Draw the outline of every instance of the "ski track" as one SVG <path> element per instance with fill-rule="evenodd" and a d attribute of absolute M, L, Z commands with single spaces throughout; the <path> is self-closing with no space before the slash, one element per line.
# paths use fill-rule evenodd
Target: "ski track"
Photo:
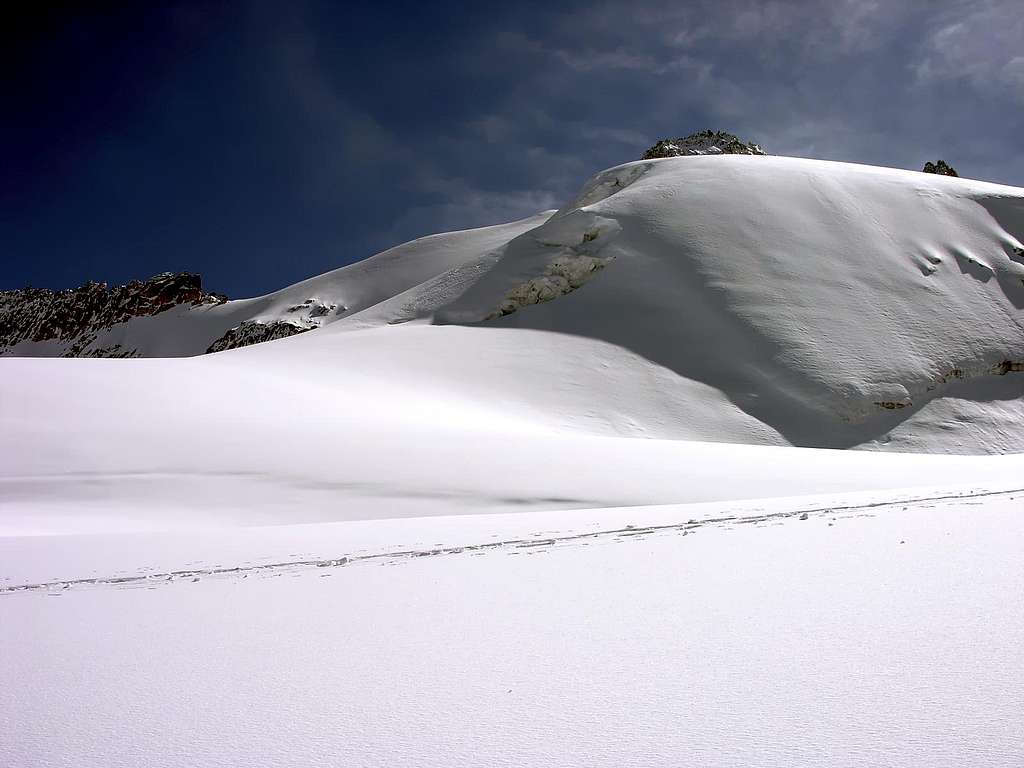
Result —
<path fill-rule="evenodd" d="M 700 528 L 715 527 L 727 530 L 736 525 L 780 524 L 789 519 L 808 520 L 812 516 L 823 518 L 834 514 L 833 520 L 875 516 L 873 510 L 889 507 L 901 507 L 901 511 L 913 506 L 926 508 L 934 502 L 959 501 L 963 507 L 980 503 L 968 500 L 1024 493 L 1022 488 L 996 490 L 972 489 L 954 493 L 851 504 L 802 506 L 786 511 L 762 514 L 731 515 L 659 525 L 639 526 L 627 525 L 621 528 L 551 536 L 552 531 L 531 534 L 537 538 L 521 538 L 471 544 L 341 555 L 331 558 L 292 560 L 224 567 L 197 568 L 122 576 L 97 577 L 0 586 L 0 595 L 34 592 L 56 597 L 73 588 L 152 588 L 175 581 L 190 580 L 197 583 L 204 577 L 232 577 L 244 579 L 251 575 L 266 578 L 282 576 L 286 572 L 336 568 L 362 564 L 394 565 L 416 558 L 464 554 L 481 555 L 496 551 L 506 551 L 510 555 L 542 553 L 553 547 L 613 543 L 660 534 L 678 533 L 684 536 L 697 532 Z M 320 576 L 332 575 L 330 570 Z"/>

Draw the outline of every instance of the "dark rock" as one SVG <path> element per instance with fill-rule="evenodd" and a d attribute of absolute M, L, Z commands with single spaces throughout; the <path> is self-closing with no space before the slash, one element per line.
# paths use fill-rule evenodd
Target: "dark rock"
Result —
<path fill-rule="evenodd" d="M 758 144 L 744 141 L 732 134 L 722 131 L 711 131 L 710 129 L 679 138 L 661 140 L 645 152 L 642 159 L 646 160 L 680 156 L 699 155 L 732 154 L 763 155 L 767 154 Z"/>
<path fill-rule="evenodd" d="M 1024 372 L 1024 361 L 1019 361 L 1005 360 L 991 368 L 993 374 L 1000 375 L 1006 375 L 1011 372 Z"/>
<path fill-rule="evenodd" d="M 930 173 L 955 177 L 959 177 L 959 174 L 943 160 L 939 159 L 936 163 L 926 162 L 923 169 L 923 173 Z"/>
<path fill-rule="evenodd" d="M 912 404 L 908 401 L 877 401 L 874 405 L 887 410 L 895 410 L 902 409 Z"/>
<path fill-rule="evenodd" d="M 222 337 L 218 339 L 206 350 L 208 354 L 251 345 L 288 337 L 310 330 L 317 326 L 305 326 L 289 321 L 278 320 L 268 323 L 257 321 L 246 321 L 226 332 Z"/>

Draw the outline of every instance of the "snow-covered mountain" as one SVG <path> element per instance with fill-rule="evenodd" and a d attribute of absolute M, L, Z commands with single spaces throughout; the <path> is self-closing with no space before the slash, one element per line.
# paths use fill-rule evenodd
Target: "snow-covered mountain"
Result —
<path fill-rule="evenodd" d="M 260 298 L 225 302 L 190 284 L 169 293 L 138 287 L 111 306 L 106 288 L 73 324 L 41 322 L 53 294 L 14 311 L 0 377 L 0 763 L 14 765 L 468 765 L 659 765 L 1015 765 L 1021 752 L 1021 613 L 1011 609 L 1024 586 L 1023 455 L 927 455 L 1024 451 L 1024 190 L 938 175 L 846 164 L 741 154 L 644 160 L 600 172 L 563 208 L 504 226 L 427 237 Z M 54 359 L 68 353 L 85 356 L 119 352 L 140 359 Z M 227 349 L 286 332 L 290 337 Z"/>
<path fill-rule="evenodd" d="M 497 266 L 436 315 L 440 320 L 568 333 L 624 347 L 688 380 L 706 384 L 792 444 L 843 447 L 862 444 L 929 450 L 1019 450 L 1023 445 L 1020 428 L 1022 377 L 1005 377 L 1024 368 L 1024 204 L 1021 189 L 889 169 L 809 160 L 735 155 L 648 161 L 621 166 L 595 176 L 575 199 L 542 226 L 512 241 Z M 572 292 L 564 298 L 533 307 L 528 304 Z M 573 282 L 562 276 L 574 270 L 582 275 Z"/>
<path fill-rule="evenodd" d="M 345 359 L 346 373 L 371 379 L 427 378 L 449 397 L 491 411 L 495 398 L 473 384 L 483 375 L 506 402 L 521 404 L 531 423 L 569 425 L 574 432 L 771 444 L 957 452 L 1024 451 L 1024 263 L 1022 189 L 914 172 L 794 158 L 727 155 L 632 162 L 595 175 L 564 208 L 502 226 L 426 237 L 260 298 L 231 301 L 196 293 L 162 311 L 146 310 L 89 327 L 88 336 L 14 338 L 9 355 L 194 356 L 316 329 L 312 334 L 232 362 L 272 370 L 286 357 L 311 375 L 324 355 Z M 127 369 L 111 366 L 102 375 L 121 380 Z M 192 368 L 161 363 L 172 377 Z M 573 392 L 564 403 L 553 392 Z"/>

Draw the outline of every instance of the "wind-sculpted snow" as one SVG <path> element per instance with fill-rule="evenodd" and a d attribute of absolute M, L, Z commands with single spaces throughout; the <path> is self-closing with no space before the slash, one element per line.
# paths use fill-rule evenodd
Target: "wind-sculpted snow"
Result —
<path fill-rule="evenodd" d="M 598 174 L 585 184 L 578 196 L 557 211 L 554 218 L 559 218 L 585 207 L 593 205 L 609 198 L 627 188 L 638 180 L 654 166 L 650 163 L 632 163 L 607 170 Z"/>

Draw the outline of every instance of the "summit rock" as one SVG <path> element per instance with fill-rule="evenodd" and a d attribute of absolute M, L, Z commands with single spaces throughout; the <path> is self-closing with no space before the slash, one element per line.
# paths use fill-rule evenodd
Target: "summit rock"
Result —
<path fill-rule="evenodd" d="M 722 131 L 713 131 L 709 129 L 678 138 L 662 139 L 644 153 L 641 159 L 646 160 L 681 156 L 731 154 L 762 155 L 768 154 L 758 144 L 744 141 L 733 134 Z"/>

